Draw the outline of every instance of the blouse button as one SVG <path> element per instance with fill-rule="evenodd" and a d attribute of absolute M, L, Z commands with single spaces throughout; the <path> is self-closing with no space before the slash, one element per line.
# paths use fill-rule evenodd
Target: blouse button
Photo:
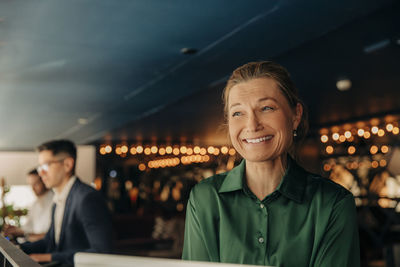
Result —
<path fill-rule="evenodd" d="M 264 241 L 264 239 L 265 238 L 261 237 L 258 239 L 259 243 L 263 243 Z"/>

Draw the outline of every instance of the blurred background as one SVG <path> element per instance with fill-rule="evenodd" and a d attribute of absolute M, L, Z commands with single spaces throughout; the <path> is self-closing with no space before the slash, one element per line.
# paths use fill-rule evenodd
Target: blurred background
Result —
<path fill-rule="evenodd" d="M 66 138 L 79 144 L 77 174 L 104 194 L 113 213 L 116 252 L 120 254 L 180 258 L 182 246 L 186 203 L 191 188 L 199 181 L 214 174 L 232 169 L 241 160 L 227 140 L 221 96 L 226 80 L 235 68 L 250 61 L 273 60 L 287 67 L 309 110 L 310 131 L 299 153 L 299 161 L 308 170 L 323 175 L 348 188 L 356 196 L 363 266 L 392 266 L 400 261 L 400 134 L 400 2 L 396 0 L 342 0 L 332 1 L 302 0 L 200 1 L 120 0 L 69 0 L 0 0 L 0 175 L 3 179 L 1 205 L 8 208 L 8 212 L 2 212 L 2 222 L 24 223 L 23 212 L 35 198 L 25 180 L 25 174 L 37 164 L 35 147 L 48 140 Z"/>

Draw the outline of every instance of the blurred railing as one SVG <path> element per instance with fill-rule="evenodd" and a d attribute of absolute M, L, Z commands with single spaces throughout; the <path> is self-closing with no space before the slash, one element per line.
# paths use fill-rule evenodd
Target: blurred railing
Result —
<path fill-rule="evenodd" d="M 35 266 L 40 267 L 40 265 L 34 261 L 26 254 L 5 238 L 4 237 L 0 235 L 0 266 L 9 267 L 9 266 L 16 267 L 37 267 Z"/>

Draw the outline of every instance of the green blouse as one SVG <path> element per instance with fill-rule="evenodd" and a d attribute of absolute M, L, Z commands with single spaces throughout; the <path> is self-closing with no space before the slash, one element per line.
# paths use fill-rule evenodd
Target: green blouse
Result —
<path fill-rule="evenodd" d="M 360 265 L 358 232 L 355 205 L 353 195 L 341 186 L 325 178 L 307 172 L 289 158 L 287 170 L 280 184 L 274 192 L 261 201 L 248 189 L 244 179 L 245 161 L 227 173 L 219 174 L 204 180 L 195 186 L 191 192 L 187 208 L 183 254 L 182 259 L 191 260 L 290 267 L 315 266 L 321 267 L 326 266 L 356 267 Z"/>

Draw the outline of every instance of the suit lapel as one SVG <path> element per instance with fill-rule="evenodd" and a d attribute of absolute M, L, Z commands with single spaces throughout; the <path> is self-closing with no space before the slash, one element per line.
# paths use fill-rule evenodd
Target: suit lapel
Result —
<path fill-rule="evenodd" d="M 77 178 L 72 187 L 67 197 L 66 201 L 65 206 L 62 223 L 61 228 L 59 243 L 58 247 L 61 249 L 61 246 L 63 242 L 65 234 L 65 228 L 67 224 L 70 213 L 71 208 L 72 196 L 78 185 L 79 179 Z"/>

